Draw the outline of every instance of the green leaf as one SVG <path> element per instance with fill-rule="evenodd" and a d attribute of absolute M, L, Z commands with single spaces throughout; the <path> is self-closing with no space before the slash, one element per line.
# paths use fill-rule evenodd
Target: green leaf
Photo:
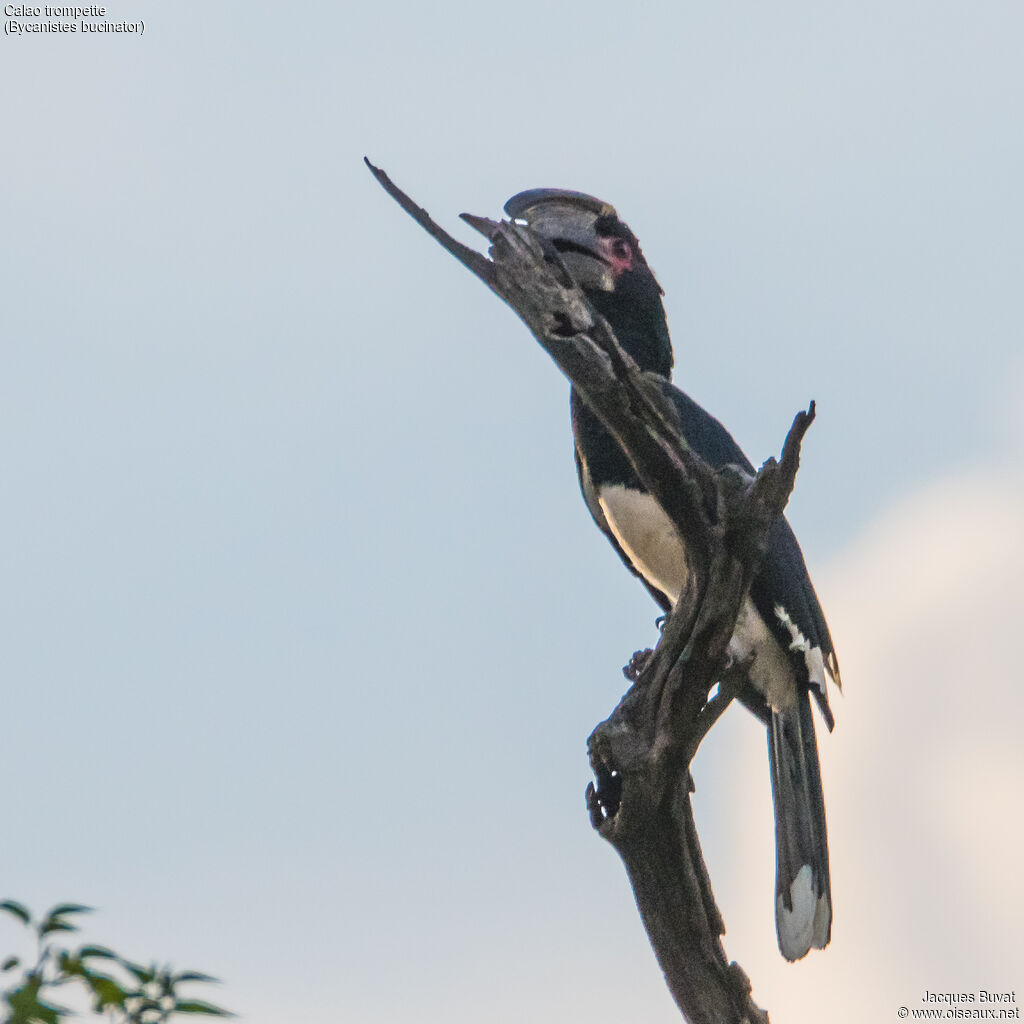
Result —
<path fill-rule="evenodd" d="M 116 960 L 119 957 L 113 951 L 105 947 L 94 945 L 88 945 L 80 948 L 77 954 L 78 958 L 84 960 L 89 958 L 110 959 Z"/>
<path fill-rule="evenodd" d="M 127 993 L 115 979 L 106 975 L 95 973 L 88 973 L 83 976 L 96 998 L 98 1011 L 110 1006 L 123 1007 Z"/>
<path fill-rule="evenodd" d="M 123 959 L 118 961 L 123 968 L 135 976 L 138 981 L 144 985 L 153 982 L 157 975 L 156 967 L 146 968 Z"/>
<path fill-rule="evenodd" d="M 11 900 L 0 902 L 0 910 L 6 911 L 14 916 L 19 918 L 23 923 L 27 925 L 31 923 L 31 916 L 28 910 L 21 904 Z"/>
<path fill-rule="evenodd" d="M 188 1001 L 180 1001 L 176 1002 L 173 1008 L 174 1012 L 185 1014 L 193 1014 L 226 1017 L 233 1017 L 236 1015 L 231 1012 L 202 1001 L 192 1000 Z"/>
<path fill-rule="evenodd" d="M 18 966 L 20 962 L 19 958 L 15 956 L 10 956 L 0 964 L 0 972 L 6 972 Z"/>
<path fill-rule="evenodd" d="M 50 918 L 41 924 L 38 930 L 40 937 L 55 932 L 63 931 L 70 932 L 78 931 L 77 926 L 63 920 Z"/>
<path fill-rule="evenodd" d="M 31 975 L 21 987 L 6 994 L 6 1001 L 12 1012 L 5 1024 L 59 1024 L 61 1017 L 68 1015 L 70 1011 L 44 1002 L 39 999 L 41 980 L 37 975 Z"/>
<path fill-rule="evenodd" d="M 39 934 L 41 938 L 48 934 L 58 931 L 78 931 L 77 926 L 64 920 L 65 915 L 91 912 L 91 908 L 80 904 L 67 903 L 56 906 L 50 910 L 39 928 Z"/>
<path fill-rule="evenodd" d="M 174 979 L 176 983 L 197 982 L 219 984 L 219 979 L 200 972 L 189 971 L 176 975 Z"/>
<path fill-rule="evenodd" d="M 84 905 L 73 903 L 60 904 L 54 907 L 49 911 L 48 916 L 50 918 L 62 917 L 68 914 L 79 913 L 89 913 L 93 912 L 94 908 Z"/>
<path fill-rule="evenodd" d="M 58 957 L 58 966 L 61 972 L 70 976 L 76 976 L 81 975 L 86 972 L 86 969 L 78 957 L 66 951 L 60 951 Z"/>

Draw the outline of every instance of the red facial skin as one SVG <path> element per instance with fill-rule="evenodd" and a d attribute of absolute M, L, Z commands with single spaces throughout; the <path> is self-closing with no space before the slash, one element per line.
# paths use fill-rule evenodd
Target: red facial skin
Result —
<path fill-rule="evenodd" d="M 635 248 L 627 240 L 617 237 L 603 237 L 598 239 L 598 249 L 601 256 L 611 267 L 615 278 L 624 272 L 634 269 L 636 258 Z"/>

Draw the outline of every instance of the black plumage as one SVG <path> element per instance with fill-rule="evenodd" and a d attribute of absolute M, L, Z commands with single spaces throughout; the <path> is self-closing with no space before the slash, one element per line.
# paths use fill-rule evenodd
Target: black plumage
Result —
<path fill-rule="evenodd" d="M 823 948 L 829 941 L 832 915 L 825 813 L 809 694 L 813 693 L 830 730 L 834 724 L 826 692 L 826 675 L 839 684 L 839 672 L 831 637 L 796 538 L 782 516 L 770 529 L 765 557 L 752 585 L 732 642 L 734 657 L 751 665 L 742 701 L 767 724 L 772 789 L 776 812 L 776 919 L 780 949 L 788 959 L 798 959 L 812 947 Z M 515 197 L 505 206 L 509 215 L 526 221 L 553 245 L 597 312 L 606 319 L 623 347 L 642 368 L 664 378 L 663 389 L 677 411 L 679 431 L 695 453 L 716 469 L 732 465 L 752 475 L 753 467 L 726 428 L 669 381 L 674 359 L 659 286 L 634 236 L 609 205 L 580 193 L 535 189 Z M 583 494 L 593 518 L 628 567 L 667 611 L 680 590 L 686 562 L 684 543 L 640 481 L 623 450 L 575 390 L 570 400 L 577 469 Z"/>

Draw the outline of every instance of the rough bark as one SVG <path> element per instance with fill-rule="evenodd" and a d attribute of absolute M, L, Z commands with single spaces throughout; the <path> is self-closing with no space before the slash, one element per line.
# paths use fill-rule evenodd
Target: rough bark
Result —
<path fill-rule="evenodd" d="M 623 447 L 641 480 L 671 518 L 691 555 L 687 588 L 668 617 L 656 649 L 634 660 L 633 685 L 609 717 L 594 729 L 587 744 L 596 781 L 587 788 L 587 804 L 594 829 L 617 849 L 625 865 L 643 922 L 673 998 L 690 1024 L 767 1024 L 767 1014 L 752 1002 L 750 981 L 737 963 L 728 961 L 721 942 L 724 926 L 714 899 L 692 813 L 690 764 L 703 737 L 728 703 L 743 667 L 728 664 L 727 649 L 742 603 L 762 557 L 767 530 L 786 505 L 794 483 L 802 439 L 814 416 L 814 405 L 796 416 L 778 462 L 770 458 L 753 479 L 739 470 L 715 472 L 693 454 L 679 434 L 661 379 L 639 369 L 566 271 L 554 249 L 522 224 L 461 215 L 490 240 L 490 259 L 453 239 L 380 170 L 366 163 L 381 185 L 428 233 L 511 306 Z"/>

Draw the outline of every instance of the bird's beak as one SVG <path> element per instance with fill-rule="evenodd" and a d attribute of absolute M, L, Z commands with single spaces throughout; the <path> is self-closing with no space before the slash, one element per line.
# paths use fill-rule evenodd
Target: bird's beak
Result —
<path fill-rule="evenodd" d="M 509 217 L 526 222 L 533 231 L 550 242 L 559 253 L 566 267 L 581 287 L 610 291 L 614 289 L 614 275 L 608 262 L 602 257 L 595 225 L 599 218 L 617 216 L 612 206 L 584 193 L 554 189 L 533 189 L 519 193 L 508 201 L 504 208 Z"/>

